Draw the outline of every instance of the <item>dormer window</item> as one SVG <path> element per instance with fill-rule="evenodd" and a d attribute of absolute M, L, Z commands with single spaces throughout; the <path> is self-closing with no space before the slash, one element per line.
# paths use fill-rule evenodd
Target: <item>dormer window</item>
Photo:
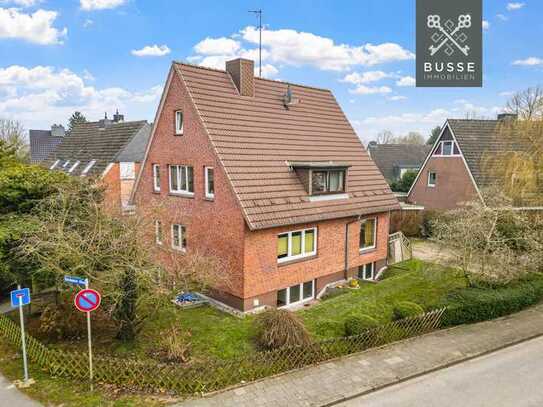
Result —
<path fill-rule="evenodd" d="M 50 170 L 51 170 L 57 167 L 57 166 L 60 162 L 60 160 L 57 160 L 51 165 Z"/>
<path fill-rule="evenodd" d="M 434 156 L 459 156 L 460 152 L 456 142 L 452 141 L 440 141 L 437 145 L 435 150 L 434 152 Z"/>
<path fill-rule="evenodd" d="M 310 196 L 327 195 L 331 197 L 344 197 L 346 190 L 346 186 L 347 170 L 350 165 L 346 163 L 328 162 L 289 162 L 288 164 L 294 171 L 304 186 Z M 318 197 L 320 199 L 325 197 Z"/>
<path fill-rule="evenodd" d="M 175 111 L 175 135 L 183 135 L 183 112 L 181 111 Z"/>

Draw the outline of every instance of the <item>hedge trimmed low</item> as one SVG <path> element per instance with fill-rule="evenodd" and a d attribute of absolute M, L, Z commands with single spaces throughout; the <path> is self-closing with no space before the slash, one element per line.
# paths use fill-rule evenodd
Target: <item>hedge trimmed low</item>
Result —
<path fill-rule="evenodd" d="M 443 316 L 442 322 L 443 326 L 450 326 L 489 320 L 517 312 L 522 310 L 543 300 L 543 276 L 539 276 L 526 279 L 504 287 L 494 288 L 467 288 L 458 290 L 450 294 L 443 305 L 447 307 L 447 310 Z"/>
<path fill-rule="evenodd" d="M 392 320 L 395 321 L 411 317 L 424 313 L 424 309 L 419 305 L 413 302 L 405 301 L 401 301 L 394 305 L 393 310 Z"/>
<path fill-rule="evenodd" d="M 346 336 L 360 335 L 369 329 L 375 328 L 379 325 L 378 321 L 372 317 L 367 315 L 360 315 L 358 316 L 352 316 L 346 319 L 344 325 L 345 332 Z"/>

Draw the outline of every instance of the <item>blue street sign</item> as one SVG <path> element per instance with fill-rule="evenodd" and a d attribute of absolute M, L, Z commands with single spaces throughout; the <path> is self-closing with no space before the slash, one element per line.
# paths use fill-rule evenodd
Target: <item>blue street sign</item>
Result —
<path fill-rule="evenodd" d="M 29 288 L 22 288 L 24 289 L 20 289 L 11 291 L 11 306 L 14 308 L 19 307 L 19 305 L 26 305 L 30 303 L 31 301 L 30 296 L 30 292 Z"/>
<path fill-rule="evenodd" d="M 75 276 L 64 276 L 64 282 L 77 285 L 85 286 L 87 280 L 84 278 L 79 277 Z"/>

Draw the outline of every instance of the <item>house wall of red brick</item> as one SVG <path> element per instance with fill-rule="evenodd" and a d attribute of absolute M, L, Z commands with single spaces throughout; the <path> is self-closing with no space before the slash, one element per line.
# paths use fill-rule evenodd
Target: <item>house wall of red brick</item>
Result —
<path fill-rule="evenodd" d="M 178 76 L 174 74 L 159 118 L 148 156 L 141 173 L 141 180 L 135 195 L 135 202 L 139 211 L 151 220 L 158 219 L 162 221 L 163 237 L 163 245 L 156 248 L 156 258 L 168 267 L 172 267 L 172 260 L 185 255 L 171 250 L 171 224 L 176 223 L 184 225 L 187 231 L 187 253 L 195 252 L 214 255 L 222 260 L 225 271 L 230 277 L 228 285 L 218 289 L 228 291 L 232 295 L 241 298 L 243 294 L 243 245 L 245 233 L 245 223 L 242 213 L 217 157 L 193 106 L 184 85 Z M 193 167 L 194 175 L 194 197 L 175 196 L 169 193 L 168 176 L 168 164 L 188 165 Z M 212 202 L 205 198 L 204 166 L 214 167 L 214 180 L 215 198 Z M 174 135 L 174 116 L 176 110 L 182 110 L 184 118 L 184 133 L 181 137 Z M 153 164 L 160 164 L 161 191 L 158 193 L 153 191 Z M 154 230 L 149 239 L 154 245 Z"/>
<path fill-rule="evenodd" d="M 477 198 L 478 194 L 464 162 L 462 157 L 454 157 L 432 157 L 428 160 L 412 190 L 408 197 L 408 202 L 413 204 L 422 205 L 427 210 L 448 210 L 456 208 L 464 204 Z M 436 172 L 437 176 L 436 187 L 428 187 L 428 173 L 432 171 Z"/>
<path fill-rule="evenodd" d="M 376 214 L 366 218 L 377 217 L 377 243 L 375 249 L 367 251 L 361 253 L 359 249 L 360 225 L 356 218 L 344 219 L 338 219 L 300 225 L 281 227 L 256 231 L 246 231 L 245 238 L 245 251 L 244 264 L 245 276 L 244 293 L 246 310 L 254 307 L 253 299 L 257 299 L 260 305 L 276 305 L 276 290 L 315 279 L 317 280 L 316 293 L 320 291 L 326 284 L 344 279 L 345 259 L 345 242 L 346 224 L 350 221 L 349 228 L 348 251 L 348 259 L 349 277 L 353 277 L 356 273 L 358 266 L 378 261 L 377 270 L 385 265 L 388 251 L 389 213 Z M 277 236 L 282 233 L 312 227 L 317 227 L 317 254 L 313 257 L 299 260 L 289 263 L 277 264 Z"/>
<path fill-rule="evenodd" d="M 122 210 L 122 203 L 127 202 L 134 186 L 135 180 L 121 180 L 120 175 L 120 163 L 113 163 L 113 164 L 98 182 L 104 187 L 104 199 L 103 203 L 104 207 L 109 213 L 120 214 Z M 140 163 L 135 163 L 135 174 L 139 172 L 141 165 Z"/>

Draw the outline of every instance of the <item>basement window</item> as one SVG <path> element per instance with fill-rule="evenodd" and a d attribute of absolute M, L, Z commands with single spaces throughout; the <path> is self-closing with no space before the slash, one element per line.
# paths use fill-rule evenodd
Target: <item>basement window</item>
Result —
<path fill-rule="evenodd" d="M 277 291 L 277 304 L 276 302 L 278 308 L 301 303 L 306 302 L 314 298 L 315 294 L 315 280 L 311 280 L 303 283 L 294 285 Z"/>
<path fill-rule="evenodd" d="M 375 278 L 375 262 L 371 263 L 370 263 L 360 266 L 359 265 L 358 274 L 358 278 L 364 280 L 374 280 Z"/>
<path fill-rule="evenodd" d="M 316 242 L 317 230 L 315 227 L 310 229 L 300 230 L 284 233 L 278 235 L 278 249 L 277 253 L 278 263 L 299 259 L 317 254 L 317 240 Z"/>

